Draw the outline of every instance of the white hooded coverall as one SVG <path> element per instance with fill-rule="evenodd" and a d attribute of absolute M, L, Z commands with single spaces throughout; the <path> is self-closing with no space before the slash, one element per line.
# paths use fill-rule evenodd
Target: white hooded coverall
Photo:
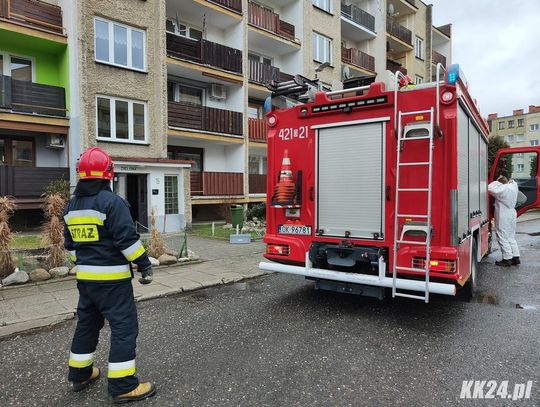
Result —
<path fill-rule="evenodd" d="M 495 232 L 498 243 L 501 249 L 502 255 L 505 260 L 520 256 L 517 243 L 515 239 L 516 223 L 517 214 L 515 209 L 518 193 L 518 187 L 516 182 L 511 179 L 508 183 L 504 184 L 498 181 L 491 182 L 488 186 L 488 191 L 495 199 Z"/>

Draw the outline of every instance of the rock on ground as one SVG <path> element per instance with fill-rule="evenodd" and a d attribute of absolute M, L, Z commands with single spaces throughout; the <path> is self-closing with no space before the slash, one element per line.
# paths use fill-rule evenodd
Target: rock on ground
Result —
<path fill-rule="evenodd" d="M 49 274 L 54 278 L 64 277 L 68 275 L 69 271 L 69 268 L 67 267 L 57 267 L 49 270 Z"/>
<path fill-rule="evenodd" d="M 159 260 L 153 257 L 149 257 L 150 263 L 151 261 L 152 266 L 159 266 L 160 264 Z"/>
<path fill-rule="evenodd" d="M 17 284 L 23 284 L 29 281 L 29 277 L 27 273 L 16 268 L 14 272 L 2 280 L 2 285 L 5 286 Z"/>
<path fill-rule="evenodd" d="M 162 265 L 171 265 L 176 263 L 177 262 L 176 257 L 170 255 L 164 254 L 159 257 L 158 260 L 161 266 Z"/>
<path fill-rule="evenodd" d="M 34 282 L 45 281 L 51 278 L 51 276 L 45 269 L 41 268 L 37 268 L 30 272 L 29 275 L 30 281 Z"/>

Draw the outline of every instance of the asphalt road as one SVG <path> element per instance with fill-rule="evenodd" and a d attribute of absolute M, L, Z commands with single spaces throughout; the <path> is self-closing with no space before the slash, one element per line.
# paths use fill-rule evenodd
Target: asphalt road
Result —
<path fill-rule="evenodd" d="M 428 305 L 414 300 L 400 299 L 380 301 L 341 294 L 315 291 L 311 282 L 291 276 L 271 275 L 247 282 L 138 304 L 140 323 L 138 374 L 157 383 L 158 395 L 136 406 L 286 406 L 501 405 L 540 406 L 540 254 L 540 239 L 526 230 L 519 235 L 523 263 L 519 268 L 499 269 L 492 265 L 500 253 L 494 252 L 481 266 L 479 295 L 470 303 L 436 296 Z M 80 394 L 71 393 L 66 378 L 66 364 L 74 322 L 70 321 L 53 329 L 0 341 L 0 406 L 102 406 L 110 403 L 106 393 L 106 382 L 102 379 Z M 530 398 L 526 400 L 463 400 L 459 398 L 464 380 L 508 380 L 510 393 L 515 384 L 534 380 Z M 98 351 L 97 367 L 106 367 L 109 334 L 105 328 Z"/>

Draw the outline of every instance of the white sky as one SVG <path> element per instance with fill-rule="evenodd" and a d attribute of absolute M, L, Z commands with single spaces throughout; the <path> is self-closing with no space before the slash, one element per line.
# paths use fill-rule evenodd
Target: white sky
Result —
<path fill-rule="evenodd" d="M 433 4 L 433 25 L 438 26 L 452 23 L 452 62 L 459 64 L 467 79 L 471 95 L 476 98 L 483 116 L 487 117 L 488 113 L 498 113 L 499 117 L 511 115 L 513 110 L 522 108 L 527 112 L 529 105 L 540 105 L 540 0 L 423 0 L 427 4 Z"/>

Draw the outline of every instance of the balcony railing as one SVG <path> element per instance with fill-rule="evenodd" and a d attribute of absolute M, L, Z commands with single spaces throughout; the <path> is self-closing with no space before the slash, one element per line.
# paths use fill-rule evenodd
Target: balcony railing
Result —
<path fill-rule="evenodd" d="M 266 120 L 262 119 L 248 118 L 248 134 L 250 140 L 259 141 L 267 141 L 267 133 Z"/>
<path fill-rule="evenodd" d="M 342 48 L 342 62 L 350 64 L 358 67 L 364 69 L 374 72 L 375 70 L 375 61 L 374 57 L 354 48 Z"/>
<path fill-rule="evenodd" d="M 273 80 L 281 82 L 293 79 L 293 76 L 285 73 L 281 72 L 279 68 L 266 64 L 257 62 L 250 60 L 249 63 L 249 80 L 263 85 L 267 84 Z"/>
<path fill-rule="evenodd" d="M 266 174 L 249 174 L 249 193 L 252 194 L 261 194 L 266 193 Z"/>
<path fill-rule="evenodd" d="M 60 7 L 37 0 L 0 0 L 0 18 L 8 19 L 20 23 L 36 28 L 50 31 L 59 34 L 63 34 L 62 11 Z"/>
<path fill-rule="evenodd" d="M 0 108 L 9 109 L 15 112 L 19 112 L 46 115 L 65 117 L 66 115 L 65 88 L 40 84 L 26 81 L 14 80 L 9 76 L 4 76 L 0 75 Z"/>
<path fill-rule="evenodd" d="M 248 20 L 249 24 L 273 33 L 277 35 L 291 40 L 295 40 L 295 26 L 280 19 L 279 15 L 270 10 L 263 7 L 255 3 L 248 2 Z"/>
<path fill-rule="evenodd" d="M 242 73 L 242 51 L 237 49 L 226 46 L 206 40 L 195 40 L 176 35 L 168 32 L 166 38 L 168 55 L 179 58 L 219 68 L 225 70 L 238 73 Z"/>
<path fill-rule="evenodd" d="M 191 194 L 195 196 L 220 196 L 243 195 L 243 173 L 211 172 L 201 172 L 191 171 Z"/>
<path fill-rule="evenodd" d="M 387 16 L 386 28 L 388 33 L 393 36 L 408 44 L 412 46 L 412 32 L 400 24 L 394 19 L 391 17 Z"/>
<path fill-rule="evenodd" d="M 394 73 L 397 71 L 399 71 L 406 75 L 407 73 L 407 69 L 405 68 L 400 64 L 391 60 L 387 60 L 387 68 L 385 68 L 393 73 Z"/>
<path fill-rule="evenodd" d="M 341 15 L 347 19 L 374 32 L 375 30 L 375 17 L 353 4 L 349 5 L 342 3 L 341 6 Z"/>
<path fill-rule="evenodd" d="M 69 180 L 69 168 L 33 167 L 17 167 L 0 165 L 0 196 L 12 196 L 18 199 L 38 198 L 42 196 L 47 185 L 52 181 L 59 179 L 64 179 Z"/>
<path fill-rule="evenodd" d="M 242 135 L 242 125 L 243 113 L 180 102 L 174 102 L 168 101 L 168 122 L 169 126 L 193 129 L 197 130 L 236 135 Z"/>
<path fill-rule="evenodd" d="M 208 0 L 211 2 L 219 5 L 239 13 L 243 12 L 242 11 L 242 0 Z"/>
<path fill-rule="evenodd" d="M 444 66 L 442 67 L 446 67 L 446 57 L 438 52 L 433 50 L 432 53 L 432 63 L 436 65 L 439 63 L 440 63 Z"/>

